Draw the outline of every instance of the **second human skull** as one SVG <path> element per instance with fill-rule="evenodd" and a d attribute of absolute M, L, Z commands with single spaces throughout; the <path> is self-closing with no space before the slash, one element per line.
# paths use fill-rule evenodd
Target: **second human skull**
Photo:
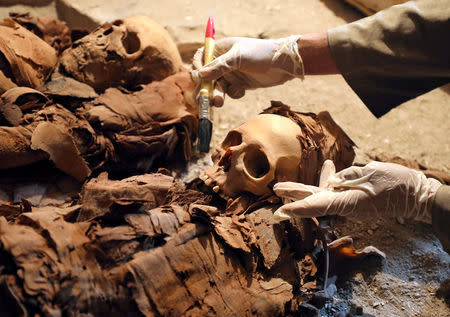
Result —
<path fill-rule="evenodd" d="M 303 182 L 309 184 L 313 184 L 318 181 L 321 166 L 326 159 L 334 160 L 338 169 L 349 166 L 354 158 L 353 143 L 332 119 L 328 112 L 322 112 L 317 115 L 297 113 L 287 109 L 290 117 L 271 113 L 260 114 L 237 128 L 230 131 L 222 143 L 216 149 L 212 156 L 214 165 L 201 176 L 205 183 L 223 196 L 228 197 L 234 197 L 243 192 L 248 192 L 258 196 L 264 196 L 272 193 L 272 188 L 275 183 L 285 181 Z M 287 108 L 281 108 L 284 112 Z"/>
<path fill-rule="evenodd" d="M 230 131 L 223 142 L 216 150 L 212 157 L 215 166 L 206 171 L 206 175 L 222 190 L 225 195 L 234 196 L 240 192 L 247 191 L 259 196 L 271 191 L 269 185 L 276 179 L 280 181 L 293 181 L 297 179 L 298 171 L 302 150 L 301 145 L 297 138 L 302 132 L 300 127 L 289 119 L 282 116 L 270 114 L 261 114 L 237 128 Z"/>
<path fill-rule="evenodd" d="M 82 82 L 89 84 L 97 90 L 103 90 L 109 87 L 117 86 L 132 87 L 150 82 L 154 80 L 161 80 L 181 69 L 181 59 L 177 47 L 166 30 L 156 22 L 145 16 L 135 16 L 103 24 L 91 33 L 75 42 L 72 48 L 64 51 L 61 60 L 61 64 L 67 73 Z"/>

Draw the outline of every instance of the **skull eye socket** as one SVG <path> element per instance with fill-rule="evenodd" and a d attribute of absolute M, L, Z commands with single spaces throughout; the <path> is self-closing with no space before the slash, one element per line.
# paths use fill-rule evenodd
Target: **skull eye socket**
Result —
<path fill-rule="evenodd" d="M 227 135 L 225 139 L 222 143 L 222 148 L 227 149 L 230 147 L 240 145 L 242 142 L 242 134 L 236 131 L 230 131 Z"/>
<path fill-rule="evenodd" d="M 263 152 L 258 148 L 253 147 L 248 149 L 243 159 L 245 168 L 248 174 L 252 177 L 256 178 L 260 178 L 264 176 L 269 172 L 270 168 L 269 162 L 267 157 L 264 152 Z"/>
<path fill-rule="evenodd" d="M 131 54 L 139 50 L 140 46 L 140 41 L 136 33 L 132 32 L 130 32 L 126 34 L 126 36 L 122 39 L 122 43 L 127 53 L 127 54 Z"/>

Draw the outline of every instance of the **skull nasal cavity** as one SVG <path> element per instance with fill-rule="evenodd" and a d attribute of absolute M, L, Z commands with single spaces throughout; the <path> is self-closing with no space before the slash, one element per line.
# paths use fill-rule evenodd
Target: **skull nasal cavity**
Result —
<path fill-rule="evenodd" d="M 122 40 L 123 45 L 125 49 L 128 54 L 131 54 L 139 50 L 140 46 L 140 41 L 136 33 L 132 32 L 129 32 Z"/>
<path fill-rule="evenodd" d="M 260 178 L 266 175 L 270 171 L 270 166 L 266 155 L 260 149 L 256 148 L 251 148 L 247 150 L 247 151 L 244 157 L 244 165 L 246 170 L 249 175 L 255 178 Z"/>
<path fill-rule="evenodd" d="M 230 149 L 229 148 L 219 161 L 218 163 L 220 167 L 221 166 L 224 167 L 224 171 L 227 172 L 229 169 L 231 165 L 231 162 L 232 150 Z"/>

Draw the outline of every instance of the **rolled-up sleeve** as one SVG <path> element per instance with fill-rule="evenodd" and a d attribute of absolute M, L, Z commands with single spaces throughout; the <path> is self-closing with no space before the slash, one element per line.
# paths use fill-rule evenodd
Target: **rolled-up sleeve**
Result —
<path fill-rule="evenodd" d="M 391 109 L 408 100 L 450 82 L 450 0 L 422 0 L 408 2 L 379 12 L 374 15 L 349 24 L 328 30 L 328 40 L 332 55 L 337 67 L 347 82 L 375 116 L 380 117 Z"/>

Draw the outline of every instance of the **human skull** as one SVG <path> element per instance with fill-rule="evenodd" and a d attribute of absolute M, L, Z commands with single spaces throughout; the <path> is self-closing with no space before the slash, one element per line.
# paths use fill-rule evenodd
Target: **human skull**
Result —
<path fill-rule="evenodd" d="M 237 128 L 230 131 L 222 143 L 211 156 L 215 165 L 206 171 L 205 183 L 225 195 L 231 197 L 245 191 L 261 196 L 270 192 L 274 181 L 296 181 L 298 177 L 298 171 L 302 154 L 302 147 L 297 137 L 302 134 L 301 128 L 289 118 L 273 114 L 260 114 Z"/>
<path fill-rule="evenodd" d="M 177 47 L 166 30 L 156 22 L 145 16 L 135 16 L 103 24 L 91 33 L 75 42 L 72 48 L 64 51 L 61 60 L 64 71 L 78 80 L 88 84 L 98 90 L 103 90 L 109 87 L 117 86 L 132 87 L 138 84 L 144 84 L 156 80 L 161 80 L 181 69 L 181 59 Z"/>
<path fill-rule="evenodd" d="M 307 184 L 316 185 L 319 179 L 320 170 L 325 160 L 330 159 L 335 163 L 336 169 L 340 170 L 351 165 L 355 154 L 353 149 L 354 143 L 334 121 L 326 110 L 317 114 L 291 111 L 289 107 L 279 102 L 272 102 L 272 107 L 237 128 L 230 131 L 222 143 L 216 149 L 212 156 L 214 165 L 199 177 L 216 192 L 225 198 L 234 197 L 243 192 L 248 192 L 258 196 L 271 195 L 273 185 L 278 182 L 287 181 L 301 182 Z"/>

